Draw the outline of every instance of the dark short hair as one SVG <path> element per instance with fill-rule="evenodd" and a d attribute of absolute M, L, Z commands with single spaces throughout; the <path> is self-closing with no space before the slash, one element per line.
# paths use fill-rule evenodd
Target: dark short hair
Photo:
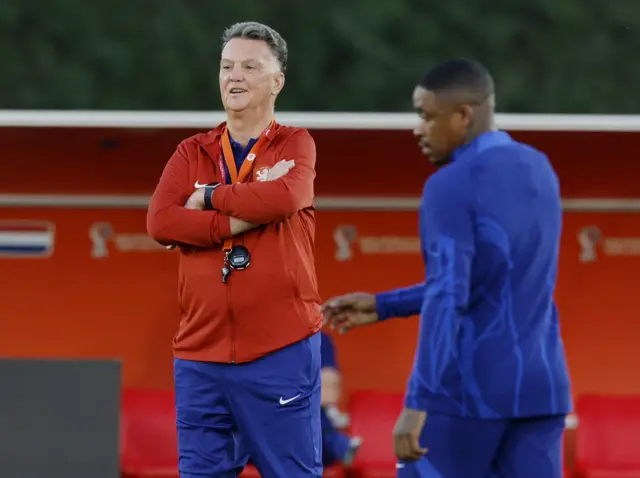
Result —
<path fill-rule="evenodd" d="M 222 49 L 231 39 L 236 38 L 258 40 L 266 42 L 277 60 L 282 72 L 286 72 L 288 57 L 288 48 L 286 42 L 278 32 L 269 26 L 256 22 L 249 21 L 247 22 L 239 22 L 227 28 L 222 35 Z"/>
<path fill-rule="evenodd" d="M 485 98 L 485 99 L 494 93 L 494 84 L 492 76 L 489 72 L 483 65 L 476 61 L 467 59 L 452 59 L 438 64 L 427 71 L 419 84 L 426 89 L 436 93 L 455 90 L 466 91 Z"/>

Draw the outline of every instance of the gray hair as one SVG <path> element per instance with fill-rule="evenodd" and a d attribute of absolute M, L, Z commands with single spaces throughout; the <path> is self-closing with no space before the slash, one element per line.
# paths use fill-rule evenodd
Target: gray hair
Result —
<path fill-rule="evenodd" d="M 285 72 L 287 67 L 288 54 L 288 50 L 286 42 L 278 32 L 266 25 L 256 22 L 239 22 L 227 28 L 222 35 L 223 48 L 231 39 L 236 38 L 258 40 L 266 42 L 280 65 L 281 72 Z"/>

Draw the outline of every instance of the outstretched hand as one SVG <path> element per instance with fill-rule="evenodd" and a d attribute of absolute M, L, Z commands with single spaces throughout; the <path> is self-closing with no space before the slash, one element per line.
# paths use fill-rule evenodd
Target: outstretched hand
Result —
<path fill-rule="evenodd" d="M 324 324 L 343 333 L 355 327 L 367 325 L 377 322 L 378 318 L 375 295 L 367 293 L 353 293 L 336 297 L 329 300 L 322 306 L 321 310 L 324 316 Z"/>

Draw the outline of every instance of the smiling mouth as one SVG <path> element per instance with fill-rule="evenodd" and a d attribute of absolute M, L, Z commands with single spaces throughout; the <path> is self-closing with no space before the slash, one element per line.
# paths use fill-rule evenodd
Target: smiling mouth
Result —
<path fill-rule="evenodd" d="M 230 93 L 234 95 L 239 94 L 241 94 L 247 92 L 247 90 L 239 88 L 232 88 L 230 91 Z"/>

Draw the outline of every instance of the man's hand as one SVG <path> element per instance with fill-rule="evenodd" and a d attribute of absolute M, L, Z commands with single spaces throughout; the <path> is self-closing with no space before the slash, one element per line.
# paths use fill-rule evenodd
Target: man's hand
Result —
<path fill-rule="evenodd" d="M 287 174 L 295 165 L 295 161 L 291 160 L 281 160 L 272 167 L 268 172 L 266 181 L 273 181 Z M 204 210 L 205 204 L 204 196 L 205 188 L 196 188 L 183 207 L 194 210 Z"/>
<path fill-rule="evenodd" d="M 205 204 L 205 188 L 197 188 L 192 194 L 187 201 L 184 206 L 186 209 L 199 210 L 204 210 Z"/>
<path fill-rule="evenodd" d="M 188 209 L 200 210 L 204 210 L 205 206 L 204 195 L 205 188 L 197 188 L 186 202 L 184 207 Z M 238 235 L 258 227 L 258 224 L 254 224 L 234 217 L 230 217 L 230 229 L 233 236 Z"/>
<path fill-rule="evenodd" d="M 287 174 L 295 165 L 295 160 L 281 160 L 272 167 L 272 168 L 268 170 L 266 181 L 273 181 Z"/>
<path fill-rule="evenodd" d="M 186 209 L 199 210 L 204 210 L 205 205 L 204 196 L 205 188 L 197 188 L 192 194 L 187 201 L 184 206 Z M 258 225 L 234 217 L 230 217 L 230 229 L 233 236 L 241 234 L 250 230 L 255 229 Z M 176 245 L 166 245 L 165 249 L 172 250 L 176 249 Z"/>
<path fill-rule="evenodd" d="M 414 461 L 419 459 L 427 453 L 428 449 L 421 447 L 419 441 L 420 436 L 425 423 L 427 414 L 423 411 L 404 408 L 395 425 L 393 433 L 394 441 L 394 449 L 396 457 L 400 460 L 407 461 Z"/>
<path fill-rule="evenodd" d="M 339 332 L 343 333 L 354 327 L 368 325 L 377 322 L 378 318 L 375 295 L 367 293 L 353 293 L 329 299 L 322 307 L 321 310 L 324 315 L 324 323 L 329 325 L 333 329 L 338 328 Z"/>

